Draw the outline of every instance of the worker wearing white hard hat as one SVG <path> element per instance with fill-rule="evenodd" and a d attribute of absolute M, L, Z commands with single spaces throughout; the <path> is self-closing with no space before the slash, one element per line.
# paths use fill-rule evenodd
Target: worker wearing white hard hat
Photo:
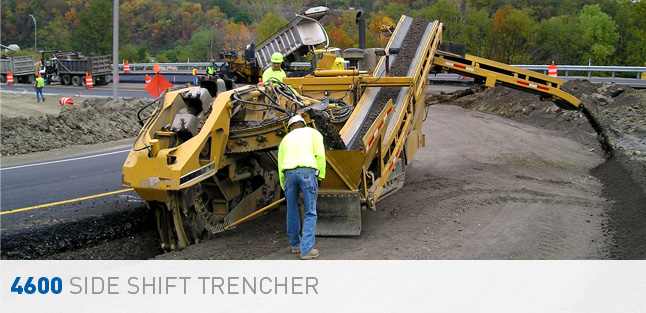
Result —
<path fill-rule="evenodd" d="M 315 129 L 307 126 L 305 120 L 299 115 L 295 115 L 289 120 L 287 125 L 289 132 L 280 143 L 278 154 L 278 164 L 280 183 L 284 191 L 287 204 L 287 231 L 292 254 L 300 254 L 300 259 L 312 259 L 319 256 L 319 251 L 313 248 L 315 241 L 315 230 L 317 218 L 316 206 L 319 181 L 325 178 L 325 150 L 321 133 Z M 299 193 L 302 193 L 305 207 L 301 236 L 301 221 L 299 211 Z"/>

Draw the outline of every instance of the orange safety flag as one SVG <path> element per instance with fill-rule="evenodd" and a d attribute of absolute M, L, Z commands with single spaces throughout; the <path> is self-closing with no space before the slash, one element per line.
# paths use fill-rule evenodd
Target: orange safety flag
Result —
<path fill-rule="evenodd" d="M 173 84 L 171 83 L 160 74 L 156 74 L 145 88 L 145 90 L 151 94 L 154 98 L 158 98 L 164 89 L 173 87 Z"/>
<path fill-rule="evenodd" d="M 152 69 L 153 69 L 154 72 L 159 73 L 160 69 L 160 66 L 156 63 L 155 63 Z"/>

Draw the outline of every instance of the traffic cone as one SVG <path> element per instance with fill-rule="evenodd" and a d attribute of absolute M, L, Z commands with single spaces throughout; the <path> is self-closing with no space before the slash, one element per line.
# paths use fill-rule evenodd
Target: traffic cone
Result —
<path fill-rule="evenodd" d="M 130 70 L 129 63 L 127 60 L 124 64 L 124 73 L 126 74 L 130 73 Z"/>
<path fill-rule="evenodd" d="M 14 80 L 13 75 L 11 72 L 8 72 L 7 75 L 7 83 L 8 85 L 12 85 L 14 84 Z"/>
<path fill-rule="evenodd" d="M 557 65 L 556 67 L 554 60 L 551 65 L 548 68 L 548 75 L 552 77 L 557 77 Z"/>
<path fill-rule="evenodd" d="M 145 79 L 145 85 L 148 86 L 148 84 L 149 84 L 151 80 L 150 76 L 147 75 L 149 74 L 146 74 Z"/>
<path fill-rule="evenodd" d="M 86 74 L 86 87 L 87 89 L 92 88 L 93 88 L 93 81 L 92 76 L 87 73 Z"/>
<path fill-rule="evenodd" d="M 74 104 L 73 99 L 67 97 L 63 97 L 59 99 L 59 102 L 61 106 L 62 106 L 66 104 L 72 105 Z"/>

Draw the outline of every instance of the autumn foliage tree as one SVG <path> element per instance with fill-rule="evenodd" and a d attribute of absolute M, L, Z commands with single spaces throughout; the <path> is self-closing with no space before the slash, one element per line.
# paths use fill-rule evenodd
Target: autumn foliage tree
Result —
<path fill-rule="evenodd" d="M 320 21 L 328 31 L 332 46 L 346 48 L 358 46 L 358 36 L 355 21 L 356 10 L 349 10 L 350 6 L 363 11 L 367 26 L 366 35 L 367 47 L 383 47 L 389 39 L 380 35 L 381 24 L 396 25 L 402 14 L 431 21 L 437 19 L 445 25 L 442 39 L 466 43 L 468 53 L 509 63 L 528 63 L 549 64 L 553 60 L 573 64 L 587 64 L 589 60 L 594 64 L 646 66 L 646 1 L 620 0 L 535 0 L 531 1 L 471 0 L 407 0 L 387 1 L 329 0 L 330 13 Z M 253 42 L 259 43 L 307 8 L 319 5 L 321 1 L 299 0 L 266 0 L 262 1 L 240 0 L 120 0 L 120 55 L 130 58 L 148 59 L 152 56 L 171 61 L 207 61 L 223 48 L 240 49 Z M 17 44 L 24 49 L 32 49 L 34 40 L 34 26 L 30 14 L 37 20 L 38 49 L 78 50 L 87 54 L 111 54 L 112 0 L 2 0 L 0 24 L 2 45 Z"/>
<path fill-rule="evenodd" d="M 247 26 L 242 23 L 230 23 L 226 28 L 226 34 L 223 39 L 225 43 L 223 48 L 231 50 L 235 49 L 240 51 L 241 50 L 248 45 L 252 43 L 251 32 Z"/>

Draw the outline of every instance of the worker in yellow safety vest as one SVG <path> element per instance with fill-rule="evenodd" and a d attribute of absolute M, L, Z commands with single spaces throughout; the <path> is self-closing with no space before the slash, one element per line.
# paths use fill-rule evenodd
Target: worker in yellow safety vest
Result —
<path fill-rule="evenodd" d="M 193 77 L 193 81 L 194 85 L 198 85 L 198 71 L 196 66 L 195 66 L 192 71 Z"/>
<path fill-rule="evenodd" d="M 213 66 L 211 65 L 210 64 L 207 68 L 207 76 L 210 78 L 214 76 L 215 72 L 215 70 Z"/>
<path fill-rule="evenodd" d="M 283 55 L 279 52 L 274 52 L 271 57 L 272 66 L 268 67 L 263 73 L 262 78 L 263 83 L 268 83 L 272 80 L 276 80 L 282 83 L 287 76 L 285 72 L 281 67 L 283 60 Z M 298 95 L 298 94 L 294 88 L 290 86 L 288 86 L 294 93 Z"/>
<path fill-rule="evenodd" d="M 45 81 L 41 74 L 38 74 L 38 75 L 35 81 L 34 87 L 36 91 L 37 97 L 37 102 L 41 102 L 40 101 L 41 96 L 44 103 L 45 99 L 43 93 L 43 89 L 45 85 Z"/>
<path fill-rule="evenodd" d="M 287 231 L 292 254 L 300 254 L 300 259 L 311 259 L 319 257 L 319 251 L 313 248 L 315 241 L 315 230 L 317 218 L 316 207 L 319 183 L 325 176 L 326 164 L 325 151 L 322 134 L 314 128 L 307 127 L 304 119 L 298 115 L 294 115 L 288 122 L 289 133 L 283 138 L 279 146 L 278 157 L 278 165 L 280 184 L 284 191 L 287 204 Z M 301 191 L 305 208 L 301 235 L 301 221 L 299 211 L 299 195 Z"/>

